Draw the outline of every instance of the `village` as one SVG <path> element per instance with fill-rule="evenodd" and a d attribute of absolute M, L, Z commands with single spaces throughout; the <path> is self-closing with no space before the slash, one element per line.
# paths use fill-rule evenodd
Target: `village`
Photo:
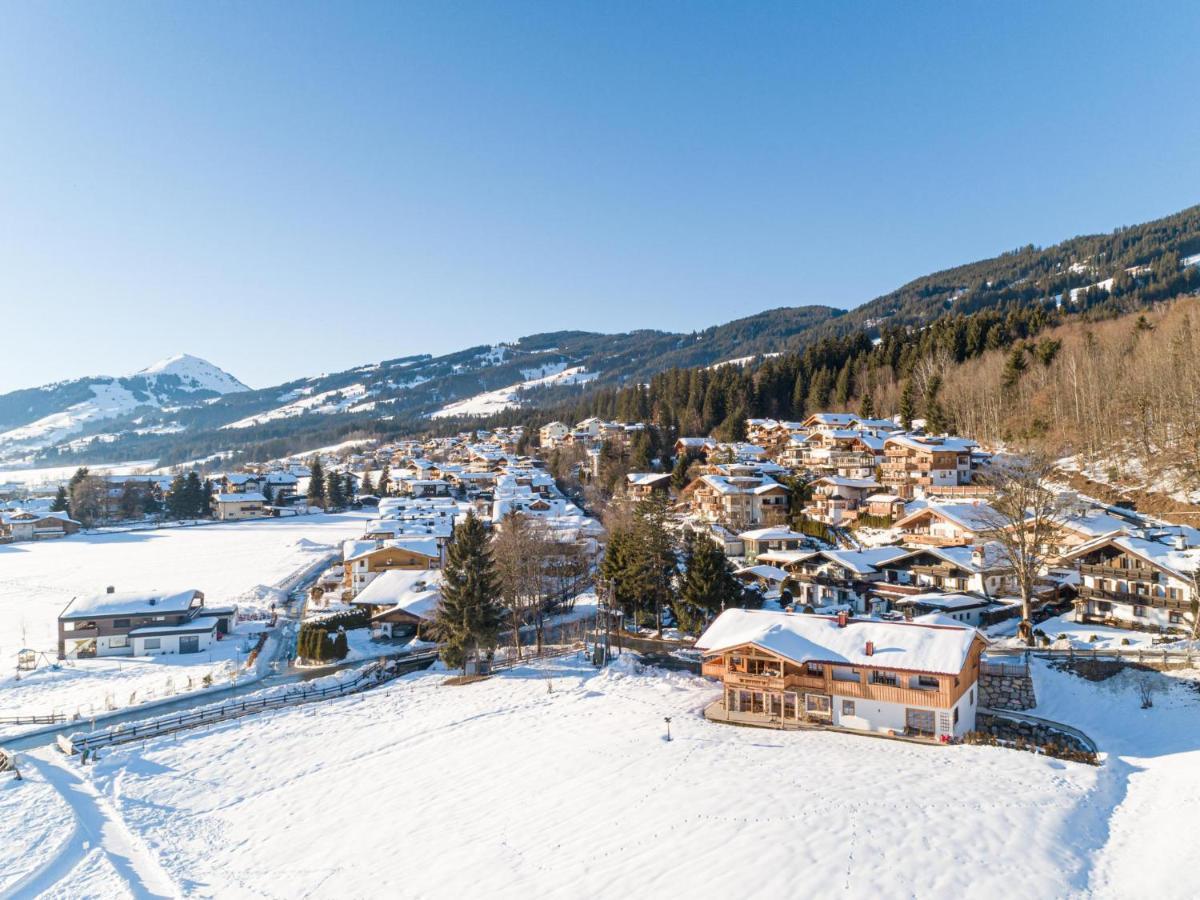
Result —
<path fill-rule="evenodd" d="M 11 622 L 23 606 L 21 644 L 6 630 L 0 735 L 10 769 L 53 786 L 82 762 L 100 774 L 158 735 L 187 736 L 201 723 L 252 721 L 356 700 L 387 704 L 395 685 L 457 684 L 486 709 L 490 689 L 526 672 L 571 695 L 611 669 L 625 689 L 656 683 L 688 704 L 664 707 L 666 740 L 712 730 L 707 740 L 744 745 L 737 726 L 782 731 L 785 743 L 844 734 L 846 757 L 890 752 L 922 772 L 906 748 L 972 746 L 1021 759 L 1056 759 L 1086 769 L 1110 766 L 1114 728 L 1182 702 L 1176 695 L 1196 668 L 1195 618 L 1200 532 L 1078 495 L 1030 459 L 989 452 L 968 439 L 851 413 L 827 411 L 796 422 L 748 419 L 742 441 L 658 434 L 653 425 L 599 420 L 470 431 L 397 443 L 355 442 L 236 471 L 74 476 L 73 483 L 14 488 L 5 503 L 5 554 L 28 565 L 50 552 L 61 568 L 75 551 L 104 579 L 29 606 L 29 588 L 0 596 Z M 493 579 L 490 622 L 466 637 L 447 629 L 447 587 L 485 558 Z M 42 884 L 58 856 L 19 870 L 10 885 Z M 106 497 L 102 510 L 77 517 L 76 498 Z M 1087 687 L 1090 677 L 1130 697 L 1125 705 Z M 124 541 L 156 534 L 142 549 Z M 180 502 L 189 485 L 200 503 Z"/>

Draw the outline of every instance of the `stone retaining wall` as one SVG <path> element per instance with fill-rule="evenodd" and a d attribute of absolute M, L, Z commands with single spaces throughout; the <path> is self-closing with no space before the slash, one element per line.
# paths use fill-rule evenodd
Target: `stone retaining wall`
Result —
<path fill-rule="evenodd" d="M 1004 709 L 1020 711 L 1032 709 L 1037 705 L 1032 677 L 1027 671 L 1024 675 L 1000 674 L 992 674 L 985 671 L 979 675 L 979 705 L 996 709 Z"/>
<path fill-rule="evenodd" d="M 1069 749 L 1076 752 L 1090 754 L 1092 749 L 1073 735 L 1036 723 L 1027 722 L 979 713 L 976 722 L 976 730 L 993 736 L 1002 741 L 1021 742 L 1041 747 L 1050 744 Z"/>

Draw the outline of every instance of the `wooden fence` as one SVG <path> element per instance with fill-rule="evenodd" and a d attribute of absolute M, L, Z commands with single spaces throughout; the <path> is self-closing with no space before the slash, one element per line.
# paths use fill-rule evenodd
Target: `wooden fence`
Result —
<path fill-rule="evenodd" d="M 89 753 L 103 747 L 147 739 L 257 713 L 352 694 L 374 687 L 400 675 L 426 667 L 434 661 L 437 653 L 424 653 L 396 661 L 372 663 L 354 678 L 331 685 L 304 687 L 265 697 L 249 697 L 204 707 L 176 715 L 166 716 L 88 733 L 61 735 L 57 738 L 58 748 L 68 755 Z"/>

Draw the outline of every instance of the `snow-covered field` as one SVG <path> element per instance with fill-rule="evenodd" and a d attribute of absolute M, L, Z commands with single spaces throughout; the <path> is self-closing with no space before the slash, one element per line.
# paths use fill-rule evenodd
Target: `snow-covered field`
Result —
<path fill-rule="evenodd" d="M 1161 636 L 1145 631 L 1138 631 L 1072 621 L 1073 613 L 1066 613 L 1046 620 L 1035 626 L 1052 641 L 1051 648 L 1057 649 L 1096 650 L 1137 650 L 1164 649 L 1164 645 L 1154 643 Z M 1003 622 L 988 630 L 988 634 L 1017 649 L 1025 647 L 1015 636 L 1019 621 L 1015 618 Z M 1186 636 L 1180 635 L 1178 641 L 1167 646 L 1173 650 L 1187 648 Z"/>
<path fill-rule="evenodd" d="M 341 540 L 360 535 L 368 513 L 346 513 L 98 535 L 78 535 L 56 541 L 0 545 L 0 714 L 38 714 L 90 705 L 103 709 L 110 697 L 120 706 L 127 705 L 130 694 L 185 689 L 189 677 L 197 681 L 224 660 L 236 660 L 238 641 L 223 641 L 211 654 L 171 658 L 79 660 L 57 671 L 46 667 L 56 654 L 57 616 L 74 596 L 102 591 L 110 584 L 121 590 L 195 588 L 203 591 L 209 606 L 235 602 L 244 608 L 264 606 L 280 595 L 266 587 L 333 551 Z M 16 653 L 23 646 L 48 654 L 36 671 L 14 681 Z"/>
<path fill-rule="evenodd" d="M 1042 715 L 1067 719 L 1088 731 L 1111 755 L 1100 769 L 993 747 L 925 746 L 842 734 L 748 729 L 709 723 L 699 713 L 718 693 L 712 684 L 693 676 L 638 669 L 624 660 L 600 674 L 574 659 L 521 668 L 466 687 L 446 687 L 443 673 L 416 673 L 373 693 L 256 717 L 213 729 L 109 751 L 81 787 L 86 822 L 111 816 L 114 850 L 101 840 L 98 855 L 39 850 L 47 871 L 90 875 L 93 896 L 116 895 L 164 875 L 187 895 L 257 897 L 611 896 L 654 897 L 685 895 L 915 897 L 1193 897 L 1200 893 L 1200 871 L 1188 861 L 1190 814 L 1200 796 L 1200 693 L 1176 680 L 1151 710 L 1140 710 L 1130 675 L 1097 684 L 1039 667 L 1036 673 Z M 43 804 L 37 779 L 66 777 L 42 761 L 31 784 L 0 794 L 8 809 L 33 808 L 42 819 L 61 814 L 52 802 Z M 129 872 L 104 870 L 105 860 L 133 859 Z M 14 852 L 0 844 L 0 872 Z M 671 716 L 672 742 L 664 740 L 665 716 Z"/>
<path fill-rule="evenodd" d="M 31 490 L 52 492 L 60 484 L 66 484 L 77 470 L 79 466 L 59 466 L 57 467 L 23 468 L 10 468 L 0 469 L 0 484 L 8 483 L 21 485 Z M 90 473 L 101 475 L 111 474 L 115 475 L 136 474 L 150 471 L 157 461 L 153 459 L 113 464 L 88 465 Z"/>

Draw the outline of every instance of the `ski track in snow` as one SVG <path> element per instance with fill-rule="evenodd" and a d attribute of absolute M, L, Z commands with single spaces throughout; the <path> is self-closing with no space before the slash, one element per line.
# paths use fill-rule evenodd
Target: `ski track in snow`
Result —
<path fill-rule="evenodd" d="M 153 856 L 129 830 L 113 808 L 77 770 L 70 768 L 72 762 L 30 755 L 23 758 L 69 803 L 75 818 L 74 829 L 57 853 L 44 865 L 11 888 L 4 898 L 36 897 L 63 887 L 69 897 L 75 873 L 99 852 L 118 875 L 131 896 L 138 898 L 171 898 L 181 896 L 180 892 Z"/>

